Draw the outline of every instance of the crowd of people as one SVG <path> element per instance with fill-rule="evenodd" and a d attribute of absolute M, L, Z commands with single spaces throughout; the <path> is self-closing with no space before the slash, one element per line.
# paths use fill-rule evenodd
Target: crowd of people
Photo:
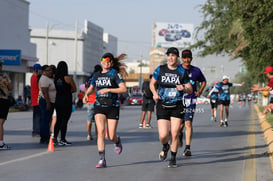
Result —
<path fill-rule="evenodd" d="M 184 156 L 191 156 L 191 144 L 193 132 L 193 128 L 192 124 L 196 107 L 197 98 L 202 94 L 208 82 L 199 67 L 192 65 L 193 56 L 191 50 L 182 50 L 181 57 L 178 49 L 174 47 L 169 47 L 166 52 L 167 58 L 167 63 L 158 66 L 150 76 L 149 81 L 145 81 L 142 86 L 143 98 L 142 110 L 140 118 L 139 128 L 143 128 L 143 124 L 146 124 L 146 128 L 152 128 L 151 123 L 152 114 L 156 107 L 156 115 L 159 138 L 162 148 L 159 153 L 159 159 L 163 161 L 166 160 L 169 150 L 171 155 L 168 166 L 169 168 L 177 167 L 176 161 L 176 157 L 178 149 L 183 146 L 183 134 L 185 126 L 185 147 L 183 153 Z M 112 143 L 113 141 L 116 154 L 121 154 L 123 149 L 121 138 L 117 133 L 117 129 L 120 116 L 120 109 L 121 103 L 119 95 L 123 95 L 127 90 L 124 79 L 128 75 L 125 69 L 126 65 L 120 61 L 126 58 L 126 54 L 122 54 L 117 57 L 110 53 L 106 53 L 101 56 L 100 63 L 95 66 L 93 71 L 78 94 L 79 100 L 77 107 L 81 108 L 85 103 L 87 106 L 87 117 L 86 122 L 87 140 L 92 140 L 94 139 L 91 133 L 92 124 L 94 124 L 99 158 L 96 168 L 107 168 L 105 150 L 105 134 L 108 138 Z M 71 116 L 73 105 L 72 94 L 78 91 L 72 77 L 68 75 L 68 64 L 64 61 L 59 61 L 57 66 L 35 64 L 33 67 L 33 74 L 31 78 L 30 95 L 33 112 L 33 120 L 32 137 L 40 137 L 40 144 L 48 144 L 51 137 L 55 145 L 66 146 L 73 144 L 66 139 L 68 122 Z M 231 102 L 230 88 L 233 86 L 243 86 L 245 82 L 239 83 L 230 83 L 228 76 L 224 75 L 221 82 L 216 82 L 208 88 L 211 108 L 211 120 L 217 121 L 217 106 L 220 106 L 219 122 L 221 127 L 228 127 L 229 109 Z M 12 88 L 11 80 L 7 74 L 2 72 L 2 61 L 0 64 L 0 149 L 11 149 L 4 141 L 4 131 L 3 126 L 8 114 L 8 95 Z M 261 91 L 272 91 L 273 83 L 273 67 L 268 66 L 264 72 L 270 80 L 266 87 L 260 87 L 257 85 L 253 85 L 252 92 Z M 273 110 L 273 98 L 271 98 L 270 103 L 265 106 L 264 115 Z M 239 98 L 240 102 L 251 101 L 246 94 L 242 94 Z"/>

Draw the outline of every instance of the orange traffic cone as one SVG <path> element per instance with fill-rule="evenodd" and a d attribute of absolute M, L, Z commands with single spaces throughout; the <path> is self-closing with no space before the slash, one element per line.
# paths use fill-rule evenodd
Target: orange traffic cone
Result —
<path fill-rule="evenodd" d="M 146 121 L 144 119 L 143 124 L 143 128 L 146 128 Z"/>
<path fill-rule="evenodd" d="M 53 139 L 51 136 L 49 142 L 48 147 L 48 151 L 55 151 L 54 144 L 53 143 Z"/>

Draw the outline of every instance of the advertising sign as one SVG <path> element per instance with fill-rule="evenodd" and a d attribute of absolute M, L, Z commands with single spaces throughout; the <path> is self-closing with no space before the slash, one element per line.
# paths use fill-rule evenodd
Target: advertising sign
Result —
<path fill-rule="evenodd" d="M 154 29 L 155 37 L 155 42 L 157 47 L 172 47 L 183 48 L 188 46 L 192 44 L 193 38 L 192 39 L 194 27 L 193 24 L 172 23 L 155 23 Z"/>
<path fill-rule="evenodd" d="M 0 48 L 0 60 L 4 61 L 3 64 L 6 65 L 20 65 L 21 63 L 21 50 L 1 50 Z"/>

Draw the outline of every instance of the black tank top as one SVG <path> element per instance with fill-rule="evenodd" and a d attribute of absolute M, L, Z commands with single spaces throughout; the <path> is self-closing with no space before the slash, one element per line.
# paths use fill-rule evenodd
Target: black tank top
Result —
<path fill-rule="evenodd" d="M 71 86 L 65 82 L 64 78 L 60 78 L 56 80 L 55 79 L 56 95 L 56 103 L 61 102 L 69 103 L 71 102 L 72 104 L 72 99 Z"/>

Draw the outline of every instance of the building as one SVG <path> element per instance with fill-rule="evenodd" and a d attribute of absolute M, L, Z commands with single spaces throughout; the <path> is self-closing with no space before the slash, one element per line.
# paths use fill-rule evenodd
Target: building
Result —
<path fill-rule="evenodd" d="M 41 65 L 46 64 L 52 64 L 57 65 L 59 61 L 63 60 L 67 62 L 69 70 L 69 75 L 74 75 L 74 79 L 77 87 L 83 83 L 93 70 L 95 65 L 100 64 L 100 59 L 103 53 L 108 52 L 112 52 L 115 56 L 117 53 L 117 38 L 114 36 L 103 32 L 103 28 L 86 20 L 85 19 L 83 30 L 80 32 L 76 31 L 58 30 L 53 29 L 49 28 L 45 29 L 33 29 L 31 32 L 31 41 L 37 45 L 37 57 L 39 57 L 39 62 Z"/>
<path fill-rule="evenodd" d="M 23 92 L 25 84 L 25 73 L 29 71 L 29 67 L 31 67 L 38 60 L 36 57 L 36 45 L 30 42 L 29 18 L 29 2 L 25 0 L 10 0 L 6 1 L 0 1 L 0 21 L 1 25 L 0 32 L 0 57 L 4 62 L 3 71 L 8 73 L 12 81 L 13 85 L 13 89 L 12 93 L 16 99 L 21 94 L 23 97 Z"/>

